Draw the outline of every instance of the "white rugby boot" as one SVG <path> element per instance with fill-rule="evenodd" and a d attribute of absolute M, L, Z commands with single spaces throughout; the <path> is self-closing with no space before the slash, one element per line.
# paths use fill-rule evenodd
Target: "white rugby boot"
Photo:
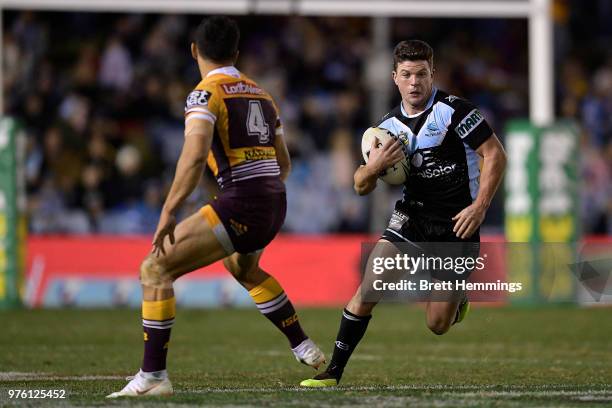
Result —
<path fill-rule="evenodd" d="M 130 381 L 122 390 L 107 395 L 106 398 L 132 397 L 149 396 L 169 396 L 173 394 L 173 388 L 171 383 L 169 380 L 165 370 L 158 375 L 154 375 L 149 373 L 145 373 L 141 370 L 134 376 L 128 377 L 125 379 Z"/>
<path fill-rule="evenodd" d="M 317 369 L 326 362 L 325 355 L 319 348 L 311 339 L 308 338 L 294 348 L 291 349 L 297 361 Z"/>

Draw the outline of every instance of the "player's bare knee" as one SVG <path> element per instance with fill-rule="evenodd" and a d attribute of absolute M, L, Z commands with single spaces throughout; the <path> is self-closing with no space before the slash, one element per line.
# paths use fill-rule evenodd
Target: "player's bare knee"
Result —
<path fill-rule="evenodd" d="M 152 256 L 147 256 L 140 265 L 140 280 L 142 285 L 153 288 L 162 289 L 172 288 L 173 279 L 174 280 L 168 270 L 164 267 Z"/>
<path fill-rule="evenodd" d="M 223 260 L 223 264 L 227 271 L 233 276 L 237 279 L 241 272 L 239 265 L 233 257 L 228 257 Z"/>
<path fill-rule="evenodd" d="M 364 302 L 357 300 L 354 298 L 347 304 L 346 309 L 351 313 L 358 316 L 367 316 L 371 315 L 372 311 L 377 303 Z"/>
<path fill-rule="evenodd" d="M 226 257 L 223 262 L 226 269 L 232 274 L 234 278 L 240 282 L 244 282 L 249 281 L 253 274 L 256 269 L 255 265 L 249 265 L 240 263 L 239 261 L 232 257 Z"/>
<path fill-rule="evenodd" d="M 445 319 L 437 317 L 429 318 L 428 316 L 427 323 L 428 328 L 436 335 L 442 335 L 449 331 L 450 326 L 450 322 Z"/>

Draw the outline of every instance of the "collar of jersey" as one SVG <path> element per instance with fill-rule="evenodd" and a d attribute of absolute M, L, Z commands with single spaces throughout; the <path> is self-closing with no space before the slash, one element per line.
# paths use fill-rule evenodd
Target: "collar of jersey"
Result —
<path fill-rule="evenodd" d="M 218 74 L 223 74 L 238 78 L 240 78 L 240 72 L 233 66 L 224 66 L 210 71 L 206 76 L 207 77 Z"/>
<path fill-rule="evenodd" d="M 400 106 L 402 115 L 408 118 L 414 118 L 419 116 L 420 115 L 432 106 L 437 92 L 437 88 L 433 86 L 432 91 L 432 93 L 430 97 L 424 110 L 423 111 L 416 114 L 410 115 L 408 115 L 403 106 L 403 102 L 400 102 Z"/>

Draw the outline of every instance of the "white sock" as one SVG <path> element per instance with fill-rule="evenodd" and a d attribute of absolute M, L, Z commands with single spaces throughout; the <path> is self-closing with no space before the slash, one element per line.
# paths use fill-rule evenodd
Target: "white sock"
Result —
<path fill-rule="evenodd" d="M 161 380 L 168 378 L 167 371 L 168 370 L 164 370 L 152 372 L 145 372 L 141 370 L 140 372 L 142 376 L 146 379 L 150 379 Z"/>

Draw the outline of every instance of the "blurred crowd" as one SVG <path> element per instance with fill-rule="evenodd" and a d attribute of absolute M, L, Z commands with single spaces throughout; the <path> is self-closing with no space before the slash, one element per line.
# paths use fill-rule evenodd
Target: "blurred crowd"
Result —
<path fill-rule="evenodd" d="M 557 113 L 560 118 L 574 119 L 579 123 L 581 132 L 580 157 L 581 220 L 583 230 L 588 233 L 605 234 L 612 234 L 612 50 L 609 46 L 612 42 L 612 2 L 601 0 L 586 2 L 575 0 L 556 0 L 554 9 L 555 27 L 555 55 L 557 83 Z"/>
<path fill-rule="evenodd" d="M 21 120 L 27 135 L 26 172 L 30 229 L 33 233 L 110 233 L 137 234 L 153 232 L 164 197 L 169 187 L 183 139 L 183 111 L 186 95 L 199 81 L 199 74 L 188 49 L 192 33 L 200 20 L 198 16 L 27 12 L 5 11 L 3 36 L 5 111 Z M 374 120 L 373 112 L 385 112 L 400 101 L 393 88 L 386 107 L 373 106 L 368 76 L 382 65 L 371 64 L 376 52 L 372 43 L 372 20 L 364 18 L 324 18 L 237 16 L 242 32 L 241 50 L 238 67 L 273 95 L 280 108 L 294 169 L 287 182 L 289 206 L 284 230 L 304 233 L 369 231 L 371 200 L 356 196 L 352 189 L 352 174 L 360 160 L 360 135 Z M 480 106 L 500 137 L 506 119 L 528 116 L 527 50 L 527 23 L 520 20 L 462 20 L 392 19 L 389 49 L 400 39 L 419 37 L 431 43 L 435 51 L 436 83 L 440 88 L 468 98 Z M 588 60 L 574 50 L 587 51 L 579 44 L 571 44 L 573 20 L 560 9 L 556 16 L 556 29 L 565 43 L 557 44 L 559 113 L 583 124 L 584 219 L 587 232 L 605 232 L 612 229 L 610 172 L 612 168 L 612 59 L 603 54 Z M 212 177 L 206 173 L 201 185 L 182 209 L 185 215 L 196 210 L 217 191 Z M 502 228 L 502 212 L 499 198 L 487 218 L 488 226 Z M 390 86 L 391 60 L 381 68 L 387 71 Z"/>

